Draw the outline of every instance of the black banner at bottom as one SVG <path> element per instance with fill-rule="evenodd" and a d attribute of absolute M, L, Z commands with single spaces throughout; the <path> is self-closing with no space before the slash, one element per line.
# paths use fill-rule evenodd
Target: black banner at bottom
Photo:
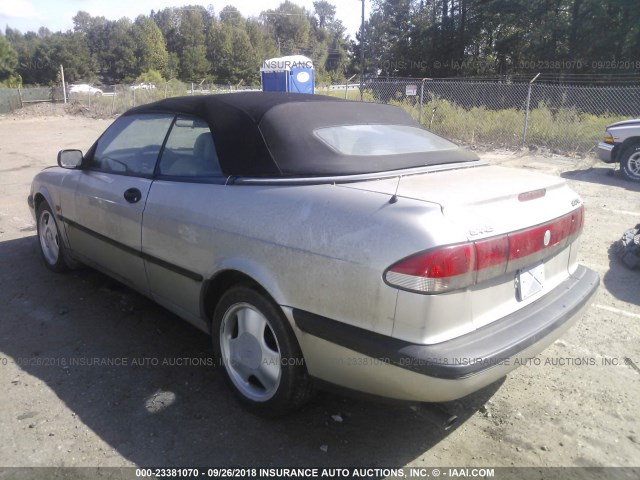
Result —
<path fill-rule="evenodd" d="M 463 479 L 529 480 L 640 480 L 640 467 L 426 467 L 348 467 L 342 468 L 310 467 L 116 467 L 0 467 L 0 480 L 94 480 L 186 479 L 337 479 Z"/>

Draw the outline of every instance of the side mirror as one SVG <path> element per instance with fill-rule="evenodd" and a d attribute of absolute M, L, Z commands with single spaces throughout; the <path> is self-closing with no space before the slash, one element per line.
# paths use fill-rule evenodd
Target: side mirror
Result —
<path fill-rule="evenodd" d="M 83 157 L 82 151 L 78 150 L 62 150 L 58 152 L 57 161 L 59 166 L 66 169 L 76 169 L 80 167 L 82 163 Z"/>

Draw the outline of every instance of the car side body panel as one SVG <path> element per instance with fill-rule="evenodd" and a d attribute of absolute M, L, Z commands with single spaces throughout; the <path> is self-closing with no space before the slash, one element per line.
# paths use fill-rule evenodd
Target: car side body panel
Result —
<path fill-rule="evenodd" d="M 75 207 L 72 212 L 63 211 L 62 215 L 66 228 L 71 250 L 80 259 L 90 259 L 112 273 L 116 277 L 126 279 L 131 286 L 144 293 L 148 292 L 148 284 L 143 260 L 140 255 L 141 247 L 140 231 L 145 203 L 152 181 L 151 179 L 111 174 L 87 170 L 80 173 L 72 201 Z M 131 203 L 124 199 L 124 192 L 134 188 L 140 192 L 141 196 L 139 202 Z"/>
<path fill-rule="evenodd" d="M 278 304 L 316 312 L 324 312 L 347 323 L 391 336 L 393 328 L 397 291 L 384 283 L 381 272 L 404 255 L 439 244 L 464 241 L 464 233 L 443 218 L 439 206 L 425 202 L 407 199 L 391 206 L 388 195 L 340 188 L 330 185 L 275 187 L 214 185 L 156 181 L 151 189 L 143 222 L 143 253 L 208 279 L 225 270 L 236 270 L 249 276 L 265 288 Z M 153 266 L 148 269 L 152 292 L 196 314 L 192 300 L 199 291 L 195 282 L 166 268 Z"/>

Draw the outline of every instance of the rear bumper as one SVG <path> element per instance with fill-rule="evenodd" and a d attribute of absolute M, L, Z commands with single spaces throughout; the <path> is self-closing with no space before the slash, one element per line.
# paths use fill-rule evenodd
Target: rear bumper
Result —
<path fill-rule="evenodd" d="M 612 153 L 615 146 L 604 142 L 600 142 L 597 147 L 596 151 L 597 151 L 598 158 L 602 161 L 606 163 L 614 163 L 614 159 Z"/>
<path fill-rule="evenodd" d="M 599 283 L 599 275 L 581 265 L 572 276 L 544 297 L 516 312 L 473 332 L 448 341 L 432 345 L 413 344 L 298 310 L 293 310 L 292 314 L 310 374 L 332 383 L 373 394 L 408 400 L 431 401 L 444 401 L 462 397 L 497 380 L 521 364 L 518 360 L 530 358 L 538 354 L 572 325 L 595 293 Z"/>

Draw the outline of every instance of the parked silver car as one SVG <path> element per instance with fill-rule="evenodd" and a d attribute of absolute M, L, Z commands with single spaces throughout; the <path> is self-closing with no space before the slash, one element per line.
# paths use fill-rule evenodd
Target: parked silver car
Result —
<path fill-rule="evenodd" d="M 604 139 L 597 145 L 597 153 L 600 160 L 607 163 L 619 163 L 622 173 L 629 179 L 635 181 L 640 181 L 640 119 L 617 122 L 607 126 Z"/>
<path fill-rule="evenodd" d="M 70 94 L 83 94 L 90 95 L 99 96 L 103 95 L 103 91 L 100 89 L 87 84 L 74 84 L 69 87 L 68 92 Z"/>
<path fill-rule="evenodd" d="M 272 93 L 242 93 L 169 99 L 131 109 L 112 124 L 84 156 L 79 150 L 60 151 L 57 166 L 36 175 L 29 198 L 44 262 L 49 269 L 60 272 L 80 262 L 94 267 L 147 295 L 212 336 L 214 350 L 234 391 L 247 407 L 272 415 L 303 404 L 317 384 L 328 383 L 367 393 L 400 399 L 438 402 L 462 397 L 500 379 L 525 359 L 539 353 L 574 323 L 600 283 L 596 273 L 576 263 L 584 216 L 583 201 L 559 178 L 488 165 L 475 155 L 419 127 L 407 113 L 393 106 L 345 101 L 330 97 Z"/>

